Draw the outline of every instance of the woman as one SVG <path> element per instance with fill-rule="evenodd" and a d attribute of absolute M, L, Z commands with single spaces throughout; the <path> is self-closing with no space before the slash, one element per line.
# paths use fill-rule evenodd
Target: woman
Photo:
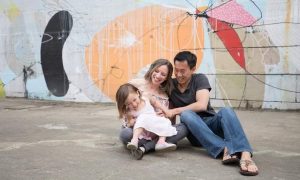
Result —
<path fill-rule="evenodd" d="M 169 101 L 168 97 L 172 89 L 172 81 L 171 77 L 173 72 L 173 66 L 168 60 L 164 59 L 158 59 L 152 63 L 149 69 L 146 73 L 143 79 L 134 79 L 129 82 L 137 87 L 143 95 L 149 98 L 154 97 L 164 106 L 167 107 L 169 106 Z M 139 146 L 137 150 L 132 150 L 131 153 L 132 156 L 137 159 L 141 159 L 144 153 L 146 153 L 150 151 L 154 151 L 157 138 L 154 134 L 150 134 L 151 139 L 147 140 L 143 139 L 139 140 L 138 145 Z M 132 128 L 135 122 L 133 121 L 128 121 L 127 118 L 123 118 L 123 126 L 120 133 L 120 139 L 125 146 L 131 141 L 133 134 Z M 177 131 L 177 134 L 166 139 L 167 142 L 175 144 L 180 140 L 186 137 L 188 131 L 186 127 L 182 123 L 175 125 L 174 120 L 172 123 L 175 127 Z M 158 114 L 162 114 L 162 112 L 156 109 Z"/>

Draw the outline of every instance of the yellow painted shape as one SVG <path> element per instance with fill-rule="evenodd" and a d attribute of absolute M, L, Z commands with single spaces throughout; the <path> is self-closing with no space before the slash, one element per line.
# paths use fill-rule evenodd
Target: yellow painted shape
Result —
<path fill-rule="evenodd" d="M 169 59 L 173 64 L 173 59 L 176 53 L 184 49 L 190 50 L 197 54 L 198 60 L 197 67 L 200 65 L 203 54 L 203 50 L 192 50 L 198 49 L 204 46 L 204 36 L 202 23 L 202 19 L 196 19 L 191 17 L 187 17 L 186 12 L 181 10 L 156 6 L 150 6 L 126 13 L 121 16 L 116 18 L 94 36 L 90 45 L 85 50 L 85 62 L 91 78 L 98 88 L 106 95 L 115 100 L 115 92 L 120 85 L 135 77 L 140 70 L 150 64 L 155 60 L 159 58 Z"/>
<path fill-rule="evenodd" d="M 197 7 L 197 10 L 201 13 L 203 13 L 206 9 L 207 11 L 208 6 L 199 6 L 201 7 Z"/>
<path fill-rule="evenodd" d="M 8 9 L 7 14 L 8 18 L 12 21 L 16 19 L 20 14 L 20 11 L 16 4 L 12 3 L 11 3 Z"/>
<path fill-rule="evenodd" d="M 7 96 L 5 94 L 5 92 L 4 85 L 2 81 L 0 79 L 0 98 L 3 97 Z"/>

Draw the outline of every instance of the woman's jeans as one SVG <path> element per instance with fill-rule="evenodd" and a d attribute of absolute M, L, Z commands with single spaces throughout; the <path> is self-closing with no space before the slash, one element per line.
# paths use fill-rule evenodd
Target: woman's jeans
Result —
<path fill-rule="evenodd" d="M 222 108 L 216 115 L 208 117 L 201 117 L 193 111 L 188 110 L 181 113 L 180 117 L 180 121 L 185 124 L 190 132 L 188 138 L 190 142 L 194 145 L 201 145 L 207 150 L 209 154 L 215 158 L 224 150 L 224 147 L 227 147 L 229 154 L 233 154 L 238 152 L 242 152 L 246 151 L 252 153 L 252 149 L 243 130 L 238 118 L 235 113 L 231 108 Z"/>
<path fill-rule="evenodd" d="M 178 141 L 186 137 L 188 133 L 187 127 L 182 123 L 178 123 L 180 124 L 175 125 L 176 131 L 177 129 L 177 134 L 173 136 L 169 137 L 166 138 L 166 142 L 170 143 L 177 144 Z M 120 139 L 123 144 L 126 145 L 131 141 L 133 134 L 133 129 L 131 128 L 122 127 L 120 134 Z M 147 152 L 154 151 L 156 142 L 157 142 L 158 138 L 154 139 L 156 140 L 150 140 L 140 139 L 138 143 L 139 148 L 141 146 L 143 146 L 145 148 L 145 152 Z"/>

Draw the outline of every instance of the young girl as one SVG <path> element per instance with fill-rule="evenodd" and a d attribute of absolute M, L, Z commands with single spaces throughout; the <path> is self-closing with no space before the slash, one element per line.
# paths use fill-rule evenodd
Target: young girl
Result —
<path fill-rule="evenodd" d="M 158 141 L 155 146 L 155 150 L 175 150 L 177 145 L 165 142 L 166 137 L 172 136 L 177 134 L 176 128 L 172 126 L 170 120 L 164 117 L 158 116 L 155 111 L 153 107 L 166 111 L 166 109 L 157 102 L 155 98 L 150 98 L 150 100 L 141 97 L 141 95 L 136 87 L 131 84 L 127 83 L 120 86 L 116 94 L 116 100 L 120 118 L 125 118 L 126 123 L 133 125 L 134 124 L 133 138 L 130 140 L 132 141 L 127 144 L 127 148 L 133 150 L 138 148 L 138 138 L 146 138 L 148 139 L 152 137 L 147 136 L 147 132 L 151 132 L 159 136 Z"/>

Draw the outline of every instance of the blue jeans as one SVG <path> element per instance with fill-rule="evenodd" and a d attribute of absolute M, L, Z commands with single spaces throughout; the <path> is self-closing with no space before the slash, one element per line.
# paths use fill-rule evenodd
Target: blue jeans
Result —
<path fill-rule="evenodd" d="M 224 150 L 224 147 L 227 147 L 229 155 L 230 154 L 246 151 L 252 153 L 252 149 L 249 143 L 241 125 L 238 118 L 232 108 L 222 108 L 216 115 L 208 117 L 201 117 L 193 111 L 188 110 L 181 113 L 180 117 L 180 121 L 185 124 L 190 132 L 188 138 L 190 142 L 194 145 L 201 145 L 207 150 L 209 154 L 215 158 Z"/>

